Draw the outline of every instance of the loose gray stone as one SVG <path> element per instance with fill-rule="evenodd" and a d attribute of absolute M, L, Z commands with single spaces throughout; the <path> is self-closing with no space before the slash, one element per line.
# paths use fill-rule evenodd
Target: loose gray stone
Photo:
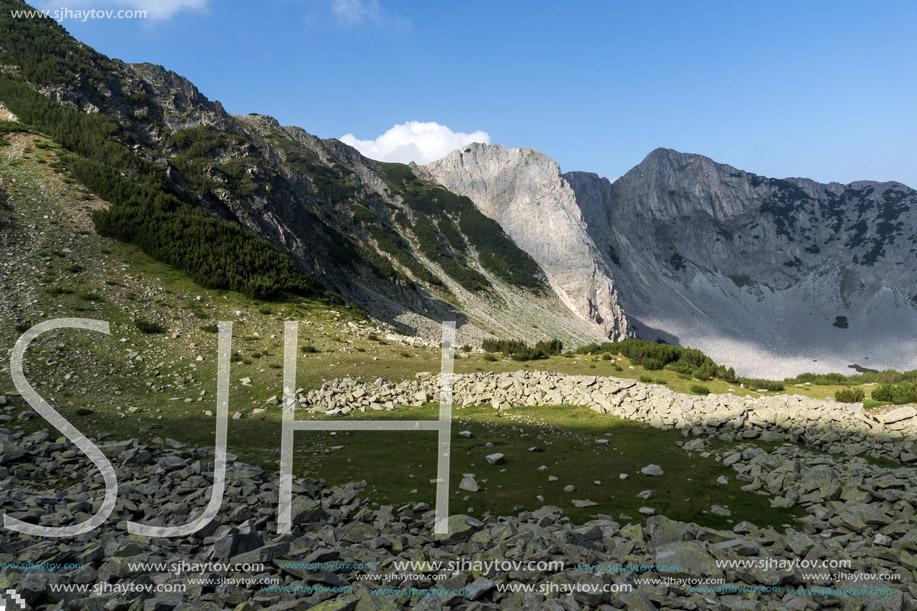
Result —
<path fill-rule="evenodd" d="M 481 490 L 481 486 L 477 483 L 473 474 L 464 474 L 459 486 L 460 489 L 472 492 L 476 492 Z"/>

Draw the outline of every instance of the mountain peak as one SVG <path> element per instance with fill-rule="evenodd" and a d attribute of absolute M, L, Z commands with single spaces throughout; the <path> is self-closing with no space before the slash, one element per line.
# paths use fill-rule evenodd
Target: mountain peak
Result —
<path fill-rule="evenodd" d="M 684 154 L 671 148 L 662 147 L 658 147 L 650 152 L 644 159 L 644 161 L 648 161 L 666 158 L 670 158 L 679 155 Z"/>
<path fill-rule="evenodd" d="M 651 166 L 661 166 L 665 165 L 677 168 L 679 169 L 691 164 L 708 165 L 713 165 L 725 167 L 735 171 L 733 167 L 721 164 L 706 156 L 694 153 L 688 153 L 679 151 L 669 148 L 659 147 L 650 152 L 636 168 Z"/>
<path fill-rule="evenodd" d="M 533 148 L 507 148 L 498 144 L 471 144 L 449 154 L 444 158 L 419 167 L 419 175 L 436 181 L 451 191 L 469 197 L 483 214 L 498 222 L 517 245 L 530 254 L 544 271 L 550 284 L 568 307 L 605 336 L 615 340 L 629 336 L 628 322 L 619 304 L 613 280 L 604 266 L 595 264 L 599 257 L 594 244 L 586 234 L 585 224 L 572 188 L 561 174 L 560 167 L 555 160 Z"/>

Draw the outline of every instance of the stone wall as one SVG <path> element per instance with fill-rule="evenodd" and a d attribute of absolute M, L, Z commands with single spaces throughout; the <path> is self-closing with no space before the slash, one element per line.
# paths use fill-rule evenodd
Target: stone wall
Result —
<path fill-rule="evenodd" d="M 758 397 L 717 394 L 702 397 L 675 392 L 661 385 L 643 384 L 630 379 L 610 377 L 578 376 L 536 371 L 519 371 L 510 373 L 457 374 L 454 379 L 453 400 L 456 408 L 488 404 L 498 410 L 516 406 L 567 405 L 588 407 L 594 411 L 649 424 L 662 429 L 679 428 L 687 435 L 702 435 L 730 439 L 790 440 L 829 452 L 886 458 L 906 463 L 917 463 L 917 409 L 905 405 L 876 415 L 865 412 L 862 404 L 848 404 L 784 394 Z M 390 410 L 439 400 L 439 375 L 419 374 L 416 379 L 393 384 L 380 378 L 368 384 L 346 378 L 328 382 L 320 389 L 299 395 L 300 405 L 312 411 L 334 416 L 344 416 L 355 411 Z"/>

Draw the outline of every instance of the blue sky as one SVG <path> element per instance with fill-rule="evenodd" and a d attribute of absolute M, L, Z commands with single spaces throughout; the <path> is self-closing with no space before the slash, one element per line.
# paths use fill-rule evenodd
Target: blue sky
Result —
<path fill-rule="evenodd" d="M 435 122 L 458 132 L 486 131 L 491 141 L 513 147 L 532 146 L 557 159 L 564 171 L 581 170 L 616 178 L 658 146 L 702 154 L 746 170 L 773 177 L 806 176 L 821 181 L 898 180 L 917 188 L 914 148 L 917 141 L 917 2 L 512 2 L 508 1 L 400 2 L 389 0 L 76 0 L 48 0 L 37 7 L 153 8 L 156 19 L 62 21 L 75 36 L 107 55 L 133 62 L 159 63 L 191 79 L 207 95 L 235 113 L 260 112 L 325 138 L 350 134 L 367 141 L 407 121 Z"/>

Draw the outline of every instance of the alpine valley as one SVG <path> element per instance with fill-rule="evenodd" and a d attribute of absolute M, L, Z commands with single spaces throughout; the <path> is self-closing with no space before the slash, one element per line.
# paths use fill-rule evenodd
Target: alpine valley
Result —
<path fill-rule="evenodd" d="M 272 299 L 284 294 L 329 295 L 355 304 L 379 322 L 409 334 L 435 338 L 440 320 L 456 319 L 461 342 L 478 343 L 487 336 L 532 341 L 558 338 L 567 346 L 636 337 L 695 347 L 743 375 L 782 377 L 805 371 L 847 371 L 853 364 L 873 369 L 917 367 L 917 342 L 902 331 L 917 328 L 917 192 L 899 183 L 820 184 L 803 178 L 769 179 L 697 156 L 659 148 L 617 181 L 582 172 L 562 173 L 557 163 L 539 151 L 475 143 L 424 166 L 377 162 L 335 139 L 320 139 L 297 127 L 284 127 L 268 115 L 231 115 L 182 77 L 154 64 L 128 64 L 102 55 L 75 40 L 51 20 L 0 19 L 0 108 L 4 132 L 45 134 L 64 149 L 56 164 L 106 204 L 92 212 L 92 233 L 135 244 L 148 255 L 181 270 L 205 288 L 235 290 L 253 298 Z M 27 320 L 28 287 L 5 281 L 4 313 L 20 322 Z M 3 16 L 22 3 L 2 0 Z"/>
<path fill-rule="evenodd" d="M 695 155 L 659 148 L 614 182 L 586 172 L 562 172 L 557 162 L 537 150 L 469 143 L 425 165 L 380 162 L 335 139 L 323 139 L 262 114 L 232 114 L 185 78 L 160 66 L 105 57 L 20 0 L 0 0 L 0 517 L 0 610 L 97 611 L 496 611 L 690 610 L 905 611 L 917 609 L 917 202 L 917 191 L 895 182 L 818 183 L 802 178 L 769 179 Z M 331 82 L 305 83 L 336 106 L 346 84 L 372 90 L 353 69 L 365 56 L 345 46 L 369 30 L 357 30 L 317 59 L 281 36 L 269 10 L 303 11 L 302 2 L 224 3 L 218 9 L 243 35 L 216 25 L 217 1 L 211 0 L 207 33 L 170 53 L 203 44 L 230 67 L 243 56 L 302 58 L 301 75 L 327 60 Z M 399 65 L 379 50 L 380 78 L 414 96 L 406 70 L 434 97 L 448 95 L 417 65 Z M 582 23 L 607 4 L 535 3 L 510 25 L 527 35 L 544 7 Z M 323 2 L 369 20 L 380 2 Z M 274 81 L 279 96 L 295 77 L 280 62 L 259 76 Z M 412 3 L 411 11 L 438 18 L 431 35 L 443 39 L 440 3 Z M 155 27 L 177 41 L 201 22 L 175 20 Z M 542 66 L 528 48 L 513 59 L 541 81 Z M 630 2 L 620 23 L 646 9 L 654 33 L 662 11 Z M 662 62 L 681 41 L 645 37 Z M 481 58 L 520 45 L 482 37 Z M 467 3 L 446 9 L 490 14 L 499 3 Z M 469 49 L 436 42 L 475 70 Z M 833 31 L 852 5 L 822 21 Z M 601 62 L 590 39 L 587 71 Z M 792 29 L 812 32 L 793 10 Z M 77 0 L 73 6 L 110 6 L 109 1 Z M 226 86 L 250 85 L 240 70 Z M 487 97 L 453 96 L 458 105 Z M 692 67 L 719 78 L 706 62 Z"/>

